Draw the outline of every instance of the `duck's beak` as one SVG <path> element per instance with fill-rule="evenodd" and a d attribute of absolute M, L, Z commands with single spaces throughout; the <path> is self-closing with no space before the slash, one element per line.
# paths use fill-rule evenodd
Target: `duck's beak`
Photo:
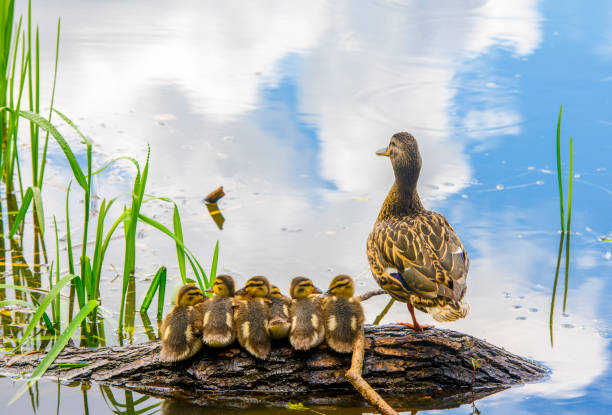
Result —
<path fill-rule="evenodd" d="M 389 156 L 389 154 L 388 147 L 384 147 L 376 151 L 376 154 L 380 156 Z"/>
<path fill-rule="evenodd" d="M 214 291 L 211 287 L 210 289 L 205 290 L 204 293 L 214 293 Z"/>
<path fill-rule="evenodd" d="M 319 294 L 323 293 L 323 291 L 317 287 L 315 285 L 313 292 L 315 294 Z"/>
<path fill-rule="evenodd" d="M 329 295 L 331 295 L 331 290 L 328 290 L 319 295 L 319 298 L 323 298 Z"/>

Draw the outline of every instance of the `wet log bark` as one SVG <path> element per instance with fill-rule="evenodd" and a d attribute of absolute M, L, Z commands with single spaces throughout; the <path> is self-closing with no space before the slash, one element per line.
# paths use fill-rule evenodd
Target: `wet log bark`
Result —
<path fill-rule="evenodd" d="M 109 347 L 93 349 L 66 347 L 44 376 L 66 381 L 83 381 L 116 386 L 159 397 L 185 400 L 203 406 L 248 406 L 260 404 L 282 405 L 294 401 L 309 405 L 357 406 L 366 405 L 345 377 L 345 372 L 350 367 L 351 355 L 339 355 L 323 345 L 309 352 L 298 352 L 292 349 L 287 342 L 281 341 L 275 345 L 268 361 L 255 360 L 237 345 L 224 349 L 205 348 L 190 360 L 173 364 L 159 362 L 157 356 L 160 349 L 159 341 L 124 347 Z M 548 376 L 548 369 L 530 360 L 513 354 L 474 337 L 449 330 L 431 329 L 418 333 L 397 325 L 377 326 L 365 325 L 365 354 L 363 378 L 395 408 L 446 408 L 469 402 L 519 383 L 536 381 Z M 31 372 L 42 359 L 43 353 L 18 356 L 0 355 L 0 375 L 12 376 Z M 58 367 L 63 363 L 80 363 L 88 366 L 69 369 Z M 474 371 L 471 359 L 482 359 L 480 367 Z"/>

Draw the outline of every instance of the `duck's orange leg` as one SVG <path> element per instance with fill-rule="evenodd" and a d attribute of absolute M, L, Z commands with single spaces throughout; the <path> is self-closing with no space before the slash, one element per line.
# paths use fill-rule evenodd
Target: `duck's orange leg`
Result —
<path fill-rule="evenodd" d="M 427 328 L 432 328 L 435 326 L 431 325 L 421 325 L 417 322 L 414 310 L 414 308 L 410 302 L 407 302 L 407 307 L 412 317 L 413 323 L 396 323 L 399 325 L 405 326 L 410 328 L 416 331 L 422 331 Z"/>

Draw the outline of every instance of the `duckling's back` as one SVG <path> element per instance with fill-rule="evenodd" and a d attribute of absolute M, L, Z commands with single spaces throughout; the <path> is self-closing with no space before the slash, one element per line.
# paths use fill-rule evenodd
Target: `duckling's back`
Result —
<path fill-rule="evenodd" d="M 262 359 L 266 359 L 270 351 L 271 345 L 271 341 L 267 331 L 267 325 L 269 317 L 269 311 L 268 300 L 262 298 L 246 299 L 237 300 L 237 308 L 235 312 L 237 335 L 240 344 L 250 353 L 256 357 Z"/>
<path fill-rule="evenodd" d="M 270 317 L 268 325 L 268 329 L 270 336 L 274 339 L 279 339 L 287 337 L 291 326 L 291 322 L 289 312 L 290 300 L 285 297 L 270 297 Z"/>
<path fill-rule="evenodd" d="M 364 321 L 364 314 L 360 303 L 357 299 L 332 296 L 325 299 L 323 311 L 325 320 L 325 338 L 328 345 L 334 350 L 341 353 L 347 353 L 351 352 L 355 341 Z"/>
<path fill-rule="evenodd" d="M 233 319 L 232 298 L 228 297 L 214 296 L 202 304 L 203 318 L 203 339 L 204 343 L 211 347 L 224 347 L 230 345 L 235 339 L 235 328 Z"/>
<path fill-rule="evenodd" d="M 297 350 L 308 350 L 321 344 L 324 339 L 325 330 L 322 317 L 322 305 L 320 299 L 315 296 L 301 299 L 293 299 L 290 312 L 292 321 L 289 336 L 290 343 Z"/>
<path fill-rule="evenodd" d="M 168 362 L 174 362 L 187 359 L 193 356 L 202 346 L 199 330 L 199 322 L 201 318 L 200 307 L 177 307 L 172 308 L 169 314 L 165 317 L 161 327 L 162 339 L 162 349 L 160 353 L 160 360 Z"/>

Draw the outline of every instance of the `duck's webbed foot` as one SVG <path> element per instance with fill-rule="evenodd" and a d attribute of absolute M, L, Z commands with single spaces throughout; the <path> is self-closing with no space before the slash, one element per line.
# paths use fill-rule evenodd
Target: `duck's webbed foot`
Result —
<path fill-rule="evenodd" d="M 414 312 L 414 308 L 410 302 L 407 302 L 407 307 L 411 315 L 413 322 L 414 323 L 396 323 L 399 325 L 405 326 L 410 328 L 416 331 L 422 332 L 425 329 L 430 328 L 434 328 L 434 326 L 432 325 L 422 325 L 417 322 L 416 317 Z"/>
<path fill-rule="evenodd" d="M 408 327 L 416 331 L 418 331 L 422 332 L 425 329 L 432 328 L 436 327 L 433 325 L 429 325 L 419 324 L 418 322 L 412 323 L 407 323 L 399 322 L 395 324 L 397 324 L 403 326 Z"/>

